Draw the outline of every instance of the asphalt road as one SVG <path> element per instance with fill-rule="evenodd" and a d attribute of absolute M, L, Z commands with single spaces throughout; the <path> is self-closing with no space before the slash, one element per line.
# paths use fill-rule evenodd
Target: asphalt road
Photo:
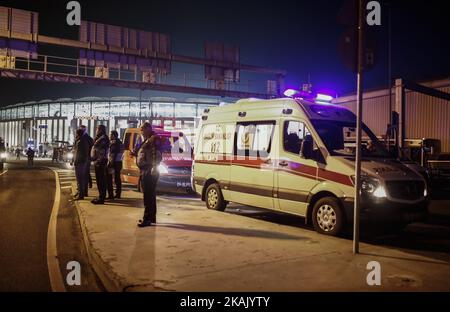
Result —
<path fill-rule="evenodd" d="M 50 217 L 54 201 L 56 184 L 62 181 L 55 181 L 55 173 L 46 166 L 53 166 L 55 170 L 66 169 L 65 164 L 52 164 L 48 161 L 39 161 L 31 168 L 26 165 L 26 161 L 10 162 L 5 166 L 5 171 L 0 172 L 0 291 L 41 291 L 45 292 L 52 291 L 47 263 L 47 237 Z M 61 203 L 56 225 L 57 249 L 61 276 L 64 282 L 67 273 L 66 264 L 71 261 L 78 261 L 81 266 L 81 286 L 71 286 L 65 285 L 66 291 L 96 291 L 101 290 L 98 280 L 90 267 L 85 250 L 77 216 L 71 201 L 69 190 L 61 190 Z"/>
<path fill-rule="evenodd" d="M 0 282 L 0 291 L 51 291 L 46 254 L 48 225 L 54 198 L 55 186 L 55 179 L 52 171 L 41 168 L 28 168 L 20 164 L 7 164 L 5 169 L 9 171 L 0 176 Z"/>

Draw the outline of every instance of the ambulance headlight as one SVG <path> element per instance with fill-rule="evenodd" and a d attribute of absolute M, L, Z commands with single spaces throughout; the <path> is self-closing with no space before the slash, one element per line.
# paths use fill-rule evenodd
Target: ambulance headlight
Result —
<path fill-rule="evenodd" d="M 370 195 L 376 198 L 386 198 L 387 194 L 385 188 L 380 183 L 378 179 L 366 176 L 362 176 L 361 179 L 361 193 L 364 194 Z M 354 176 L 352 176 L 352 180 L 355 184 L 354 180 Z"/>
<path fill-rule="evenodd" d="M 0 157 L 3 158 L 7 158 L 7 153 L 4 152 L 0 154 Z"/>
<path fill-rule="evenodd" d="M 165 165 L 161 164 L 158 166 L 158 170 L 160 174 L 168 174 L 168 169 Z"/>
<path fill-rule="evenodd" d="M 374 182 L 363 178 L 361 184 L 361 190 L 368 193 L 373 194 L 377 188 L 377 186 Z"/>
<path fill-rule="evenodd" d="M 387 196 L 387 194 L 385 188 L 382 186 L 378 186 L 375 190 L 372 195 L 375 197 L 380 198 L 386 198 Z"/>

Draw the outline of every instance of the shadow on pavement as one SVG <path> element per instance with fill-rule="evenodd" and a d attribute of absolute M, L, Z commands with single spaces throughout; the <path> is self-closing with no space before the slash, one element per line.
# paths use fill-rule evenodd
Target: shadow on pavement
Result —
<path fill-rule="evenodd" d="M 437 233 L 419 231 L 419 224 L 412 224 L 406 228 L 397 226 L 394 224 L 384 224 L 365 222 L 361 222 L 361 242 L 386 247 L 392 247 L 399 250 L 401 249 L 413 254 L 425 256 L 444 261 L 449 261 L 450 257 L 450 237 Z M 235 214 L 245 217 L 257 219 L 273 223 L 314 231 L 312 225 L 306 225 L 304 217 L 295 216 L 279 212 L 274 212 L 269 210 L 245 206 L 239 206 L 231 205 L 226 209 L 226 213 Z M 345 239 L 352 240 L 353 231 L 349 226 L 342 236 Z M 432 216 L 428 222 L 425 226 L 434 226 Z M 435 252 L 432 256 L 426 252 Z"/>
<path fill-rule="evenodd" d="M 227 235 L 265 238 L 278 239 L 301 240 L 309 240 L 309 238 L 305 237 L 291 235 L 280 233 L 266 231 L 260 230 L 247 229 L 235 228 L 217 227 L 209 226 L 203 226 L 188 224 L 170 224 L 158 223 L 158 227 L 160 226 L 177 229 L 199 232 L 204 232 L 217 233 Z"/>

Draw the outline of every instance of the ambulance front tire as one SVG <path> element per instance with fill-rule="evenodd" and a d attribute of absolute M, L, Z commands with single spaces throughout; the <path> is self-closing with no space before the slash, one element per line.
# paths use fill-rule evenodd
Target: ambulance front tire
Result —
<path fill-rule="evenodd" d="M 223 211 L 224 211 L 228 202 L 224 200 L 220 187 L 217 183 L 213 183 L 207 187 L 205 194 L 205 199 L 207 208 L 212 210 Z"/>
<path fill-rule="evenodd" d="M 318 233 L 327 235 L 332 236 L 338 236 L 342 231 L 345 225 L 345 217 L 342 209 L 338 199 L 334 197 L 325 197 L 318 200 L 314 205 L 312 215 L 313 222 L 314 228 Z"/>

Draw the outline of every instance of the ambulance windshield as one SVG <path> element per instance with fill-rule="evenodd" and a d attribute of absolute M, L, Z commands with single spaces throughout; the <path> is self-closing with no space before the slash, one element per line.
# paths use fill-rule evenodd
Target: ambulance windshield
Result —
<path fill-rule="evenodd" d="M 341 156 L 354 157 L 356 154 L 356 123 L 354 122 L 339 121 L 333 120 L 312 120 L 315 129 L 331 155 L 336 156 Z M 362 131 L 362 157 L 390 158 L 389 153 L 375 135 L 370 130 L 367 126 L 363 124 Z"/>

